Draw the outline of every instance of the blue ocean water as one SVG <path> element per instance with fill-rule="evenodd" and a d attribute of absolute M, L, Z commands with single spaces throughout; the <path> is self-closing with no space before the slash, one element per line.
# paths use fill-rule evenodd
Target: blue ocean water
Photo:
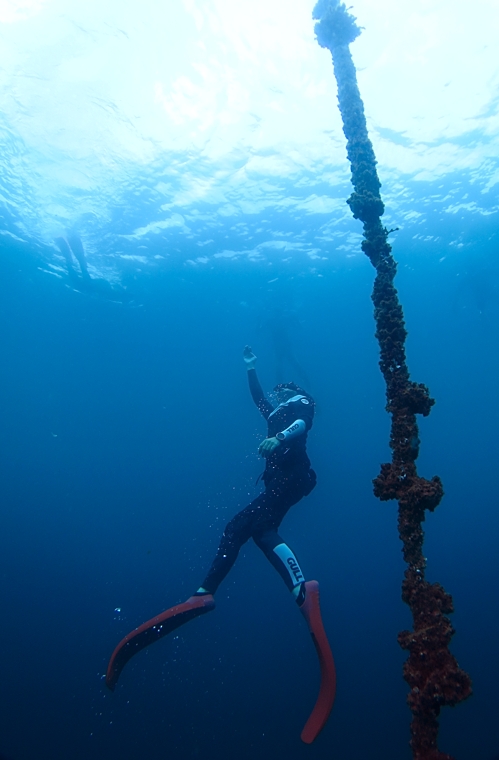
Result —
<path fill-rule="evenodd" d="M 345 204 L 350 188 L 330 63 L 322 57 L 331 117 L 330 149 L 261 143 L 262 117 L 249 114 L 247 138 L 232 145 L 221 119 L 199 143 L 166 147 L 136 134 L 144 150 L 125 151 L 136 129 L 113 102 L 69 84 L 57 111 L 45 110 L 63 63 L 50 61 L 28 98 L 29 66 L 6 82 L 0 124 L 1 163 L 0 350 L 2 525 L 0 533 L 0 753 L 8 760 L 150 760 L 191 758 L 409 760 L 409 713 L 397 633 L 412 623 L 399 594 L 404 570 L 394 504 L 377 502 L 371 482 L 389 456 L 389 428 L 370 297 L 374 271 L 360 251 L 360 229 Z M 460 760 L 495 760 L 499 751 L 497 638 L 499 633 L 497 469 L 499 296 L 497 160 L 485 150 L 492 139 L 482 128 L 444 141 L 457 160 L 426 174 L 379 162 L 388 225 L 399 269 L 396 281 L 409 333 L 406 351 L 413 381 L 427 383 L 437 402 L 429 418 L 420 420 L 420 475 L 442 477 L 446 498 L 425 521 L 428 580 L 441 582 L 455 599 L 453 654 L 473 678 L 474 694 L 467 702 L 441 713 L 440 747 Z M 328 725 L 311 747 L 298 739 L 318 692 L 318 663 L 306 626 L 278 575 L 250 542 L 217 594 L 217 610 L 138 655 L 125 669 L 114 694 L 107 690 L 102 677 L 115 644 L 136 625 L 189 596 L 205 576 L 226 521 L 260 492 L 255 482 L 263 467 L 256 450 L 266 428 L 249 396 L 242 355 L 244 344 L 252 345 L 264 389 L 289 378 L 309 387 L 318 404 L 309 450 L 319 486 L 287 515 L 280 531 L 296 553 L 307 577 L 320 581 L 323 615 L 338 669 L 337 700 Z M 418 154 L 422 145 L 398 132 L 370 123 L 374 148 L 382 155 L 398 146 Z M 54 239 L 70 231 L 81 236 L 90 275 L 86 277 L 76 259 L 69 268 Z M 82 51 L 100 45 L 107 25 L 82 28 L 71 18 Z M 84 105 L 105 111 L 106 122 L 93 132 Z M 52 54 L 71 61 L 70 38 Z M 93 137 L 78 145 L 72 123 Z M 484 152 L 479 163 L 460 160 L 476 154 L 477 144 Z M 114 145 L 121 128 L 128 136 Z M 119 25 L 109 35 L 121 40 Z"/>

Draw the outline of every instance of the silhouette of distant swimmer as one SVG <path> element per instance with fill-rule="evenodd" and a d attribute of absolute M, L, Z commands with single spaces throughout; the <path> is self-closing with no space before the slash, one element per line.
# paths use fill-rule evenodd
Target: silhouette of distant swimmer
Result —
<path fill-rule="evenodd" d="M 200 588 L 185 602 L 169 609 L 148 621 L 127 635 L 117 646 L 108 665 L 106 683 L 113 691 L 123 668 L 133 655 L 195 617 L 210 611 L 215 607 L 214 594 L 234 564 L 242 547 L 251 537 L 281 576 L 297 603 L 308 624 L 318 655 L 321 668 L 321 686 L 317 702 L 302 732 L 301 739 L 310 744 L 326 723 L 334 702 L 336 678 L 333 659 L 320 614 L 318 582 L 312 581 L 306 582 L 296 557 L 277 531 L 289 509 L 312 491 L 316 484 L 316 476 L 310 465 L 306 449 L 307 435 L 313 424 L 315 402 L 311 395 L 292 382 L 278 384 L 274 389 L 279 403 L 275 408 L 264 395 L 255 370 L 256 356 L 247 345 L 242 356 L 246 365 L 250 391 L 253 401 L 266 421 L 268 428 L 267 437 L 260 443 L 259 454 L 267 460 L 262 478 L 265 490 L 245 508 L 233 517 L 225 528 L 216 556 Z"/>
<path fill-rule="evenodd" d="M 109 300 L 127 302 L 130 298 L 124 289 L 120 286 L 114 286 L 105 279 L 97 277 L 91 277 L 88 268 L 85 254 L 81 238 L 75 234 L 69 234 L 64 237 L 57 237 L 55 241 L 65 259 L 69 278 L 74 288 L 80 291 L 94 295 L 97 295 Z M 80 274 L 75 267 L 75 259 L 78 263 L 80 270 Z"/>
<path fill-rule="evenodd" d="M 83 282 L 91 283 L 92 281 L 89 273 L 82 243 L 79 237 L 72 235 L 65 237 L 57 237 L 55 241 L 64 257 L 66 262 L 69 277 L 72 282 L 80 284 Z M 81 274 L 78 274 L 75 268 L 75 258 L 80 267 Z"/>

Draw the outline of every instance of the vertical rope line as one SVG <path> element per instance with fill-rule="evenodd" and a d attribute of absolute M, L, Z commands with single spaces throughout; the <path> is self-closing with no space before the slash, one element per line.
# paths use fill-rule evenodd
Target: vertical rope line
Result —
<path fill-rule="evenodd" d="M 338 99 L 347 145 L 347 154 L 351 167 L 353 191 L 347 202 L 355 218 L 363 223 L 362 249 L 369 258 L 376 271 L 372 296 L 377 338 L 380 349 L 380 368 L 386 383 L 387 410 L 391 416 L 390 446 L 392 451 L 392 461 L 381 465 L 381 472 L 374 480 L 374 493 L 381 500 L 397 499 L 398 503 L 398 527 L 407 566 L 402 586 L 402 598 L 412 611 L 414 630 L 401 632 L 398 637 L 399 645 L 410 653 L 402 671 L 410 689 L 407 700 L 412 713 L 410 742 L 414 760 L 453 760 L 438 750 L 438 716 L 443 705 L 453 706 L 471 695 L 471 679 L 459 666 L 448 647 L 454 630 L 447 615 L 453 611 L 452 597 L 437 583 L 430 584 L 425 577 L 426 562 L 422 552 L 424 535 L 422 527 L 426 510 L 433 511 L 441 501 L 444 489 L 438 475 L 428 481 L 417 474 L 416 463 L 420 445 L 416 414 L 428 415 L 434 402 L 426 385 L 411 382 L 405 354 L 406 331 L 402 309 L 394 283 L 397 266 L 388 243 L 388 231 L 379 221 L 384 212 L 373 146 L 369 140 L 363 104 L 358 87 L 356 73 L 349 46 L 360 33 L 356 20 L 339 0 L 319 0 L 312 15 L 318 20 L 315 30 L 319 45 L 331 51 L 338 90 Z"/>

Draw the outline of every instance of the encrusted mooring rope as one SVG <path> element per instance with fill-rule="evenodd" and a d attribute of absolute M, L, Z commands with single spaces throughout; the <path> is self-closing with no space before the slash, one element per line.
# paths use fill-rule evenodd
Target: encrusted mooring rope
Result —
<path fill-rule="evenodd" d="M 348 45 L 361 33 L 356 20 L 339 0 L 319 0 L 313 14 L 318 21 L 315 28 L 318 43 L 331 51 L 338 90 L 338 98 L 352 175 L 353 192 L 348 201 L 354 217 L 363 223 L 362 249 L 377 271 L 372 295 L 377 336 L 380 348 L 380 367 L 386 383 L 387 410 L 391 415 L 390 446 L 392 450 L 392 462 L 381 465 L 381 472 L 374 481 L 374 493 L 381 500 L 397 499 L 399 505 L 398 526 L 407 568 L 402 588 L 402 599 L 410 606 L 415 630 L 401 632 L 398 637 L 399 644 L 410 653 L 404 667 L 404 677 L 410 688 L 408 703 L 412 712 L 411 743 L 414 760 L 453 760 L 450 756 L 437 749 L 438 717 L 442 706 L 456 704 L 471 695 L 471 682 L 467 673 L 460 669 L 448 646 L 454 631 L 447 614 L 453 611 L 452 597 L 438 583 L 430 584 L 425 578 L 425 560 L 422 551 L 424 533 L 422 527 L 426 509 L 434 511 L 443 496 L 442 482 L 437 475 L 429 481 L 418 476 L 415 461 L 420 450 L 416 414 L 428 415 L 434 402 L 426 386 L 411 382 L 406 362 L 405 349 L 406 332 L 402 308 L 393 281 L 397 270 L 388 240 L 388 231 L 379 221 L 384 212 L 374 150 L 368 136 L 363 104 L 357 84 L 356 71 Z"/>

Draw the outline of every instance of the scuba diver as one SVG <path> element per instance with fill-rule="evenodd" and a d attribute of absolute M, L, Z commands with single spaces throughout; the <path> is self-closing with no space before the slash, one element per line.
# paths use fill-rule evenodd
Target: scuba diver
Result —
<path fill-rule="evenodd" d="M 300 736 L 304 742 L 311 743 L 326 723 L 334 701 L 336 680 L 334 662 L 321 619 L 317 581 L 306 581 L 295 555 L 277 531 L 289 508 L 313 491 L 316 484 L 316 475 L 310 464 L 306 449 L 307 435 L 313 424 L 315 402 L 310 394 L 291 382 L 278 384 L 274 389 L 278 404 L 275 408 L 266 397 L 259 382 L 255 368 L 257 357 L 247 345 L 242 356 L 246 365 L 251 397 L 268 425 L 267 437 L 259 444 L 259 454 L 267 460 L 262 478 L 265 490 L 245 508 L 233 517 L 226 526 L 213 562 L 201 586 L 188 600 L 167 610 L 148 621 L 127 635 L 118 645 L 112 655 L 107 669 L 106 684 L 113 691 L 123 668 L 133 655 L 190 620 L 215 608 L 214 594 L 234 564 L 242 547 L 251 537 L 281 576 L 307 622 L 318 654 L 321 670 L 321 684 L 318 700 Z"/>

